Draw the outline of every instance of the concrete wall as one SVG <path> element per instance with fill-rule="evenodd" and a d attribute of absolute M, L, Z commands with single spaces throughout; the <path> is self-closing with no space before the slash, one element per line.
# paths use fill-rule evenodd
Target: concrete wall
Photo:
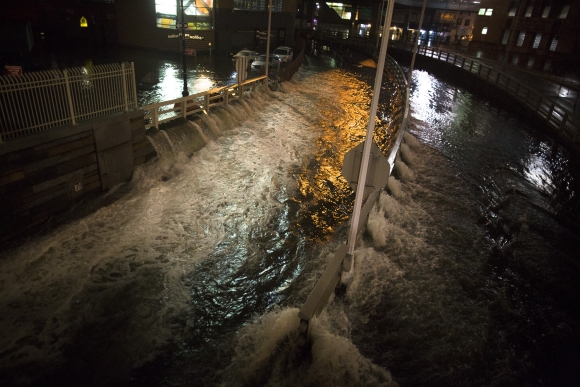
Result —
<path fill-rule="evenodd" d="M 77 125 L 57 128 L 0 144 L 0 235 L 0 243 L 33 229 L 55 215 L 68 209 L 72 205 L 80 200 L 107 190 L 122 182 L 130 180 L 135 166 L 144 163 L 156 155 L 145 134 L 143 111 L 121 113 L 81 123 Z"/>

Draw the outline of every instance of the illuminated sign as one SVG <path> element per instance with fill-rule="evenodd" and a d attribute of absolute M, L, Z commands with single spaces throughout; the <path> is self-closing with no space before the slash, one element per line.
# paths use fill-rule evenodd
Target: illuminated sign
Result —
<path fill-rule="evenodd" d="M 88 27 L 87 19 L 83 16 L 82 16 L 80 20 L 80 27 Z"/>

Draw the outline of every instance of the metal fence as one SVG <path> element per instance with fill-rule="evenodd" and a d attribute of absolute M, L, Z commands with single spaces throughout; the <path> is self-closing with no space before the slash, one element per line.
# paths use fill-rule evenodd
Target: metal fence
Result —
<path fill-rule="evenodd" d="M 33 72 L 19 76 L 0 76 L 0 142 L 15 139 L 23 136 L 68 124 L 74 125 L 81 121 L 112 113 L 137 109 L 137 97 L 133 63 L 126 63 L 101 65 L 60 70 Z"/>
<path fill-rule="evenodd" d="M 526 106 L 551 127 L 573 143 L 580 141 L 580 123 L 577 115 L 570 109 L 560 103 L 556 102 L 555 98 L 538 92 L 535 85 L 526 83 L 493 66 L 485 64 L 478 60 L 455 53 L 423 46 L 418 49 L 418 54 L 442 61 L 466 71 L 504 91 Z M 409 45 L 405 44 L 398 44 L 397 48 L 410 50 Z"/>

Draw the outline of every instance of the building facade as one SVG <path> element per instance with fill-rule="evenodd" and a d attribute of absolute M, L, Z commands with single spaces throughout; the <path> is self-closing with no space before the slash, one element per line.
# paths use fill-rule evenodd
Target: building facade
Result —
<path fill-rule="evenodd" d="M 264 0 L 187 0 L 117 0 L 116 5 L 118 40 L 120 44 L 179 52 L 182 48 L 181 27 L 184 22 L 186 38 L 185 43 L 187 49 L 201 52 L 210 50 L 225 51 L 244 48 L 265 51 L 266 33 L 268 26 L 268 3 Z M 271 29 L 271 47 L 282 45 L 294 45 L 294 20 L 296 9 L 296 0 L 272 0 Z"/>
<path fill-rule="evenodd" d="M 536 70 L 559 72 L 569 70 L 578 63 L 578 50 L 580 46 L 580 2 L 576 1 L 538 0 L 519 0 L 514 1 L 496 0 L 482 0 L 479 9 L 470 46 L 485 49 L 497 51 L 499 60 L 503 60 L 505 63 Z"/>

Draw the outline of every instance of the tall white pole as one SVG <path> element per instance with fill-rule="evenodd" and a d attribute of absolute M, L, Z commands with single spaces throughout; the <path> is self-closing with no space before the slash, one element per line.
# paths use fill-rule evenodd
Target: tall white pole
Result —
<path fill-rule="evenodd" d="M 266 77 L 268 77 L 269 69 L 269 56 L 270 40 L 271 20 L 272 4 L 272 0 L 268 0 L 268 26 L 267 37 L 266 58 L 266 65 L 265 63 L 266 68 L 265 73 Z"/>
<path fill-rule="evenodd" d="M 383 32 L 382 41 L 377 65 L 377 69 L 374 86 L 365 141 L 364 144 L 360 171 L 356 191 L 355 201 L 350 231 L 348 241 L 348 254 L 353 255 L 356 242 L 357 230 L 360 217 L 366 179 L 369 162 L 371 146 L 373 139 L 374 128 L 382 81 L 383 72 L 389 37 L 389 33 Z M 384 26 L 384 31 L 389 31 L 391 23 L 393 8 L 394 4 L 394 0 L 389 0 L 386 20 Z"/>

